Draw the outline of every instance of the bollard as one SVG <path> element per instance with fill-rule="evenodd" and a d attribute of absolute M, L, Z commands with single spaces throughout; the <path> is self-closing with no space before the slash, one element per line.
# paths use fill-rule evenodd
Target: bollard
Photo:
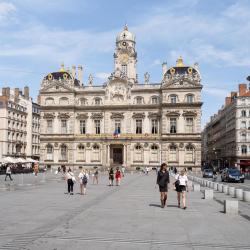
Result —
<path fill-rule="evenodd" d="M 228 194 L 228 190 L 230 188 L 226 185 L 223 185 L 223 193 Z"/>
<path fill-rule="evenodd" d="M 207 190 L 204 190 L 204 199 L 213 199 L 214 194 L 213 196 L 213 190 L 209 189 L 205 189 Z"/>
<path fill-rule="evenodd" d="M 238 213 L 238 201 L 236 200 L 224 200 L 224 212 L 227 214 L 233 215 L 237 215 Z"/>
<path fill-rule="evenodd" d="M 200 185 L 198 184 L 193 184 L 193 191 L 200 191 Z"/>
<path fill-rule="evenodd" d="M 250 191 L 243 191 L 243 200 L 247 202 L 250 202 Z"/>
<path fill-rule="evenodd" d="M 218 191 L 218 183 L 215 182 L 214 185 L 213 189 L 216 191 Z"/>
<path fill-rule="evenodd" d="M 235 189 L 235 195 L 237 199 L 242 200 L 243 198 L 243 190 L 241 189 Z"/>
<path fill-rule="evenodd" d="M 223 184 L 218 184 L 218 190 L 219 192 L 223 192 Z"/>
<path fill-rule="evenodd" d="M 229 187 L 229 195 L 233 197 L 235 197 L 235 187 Z"/>
<path fill-rule="evenodd" d="M 215 182 L 214 184 L 214 182 L 210 182 L 210 188 L 213 189 L 214 187 Z"/>

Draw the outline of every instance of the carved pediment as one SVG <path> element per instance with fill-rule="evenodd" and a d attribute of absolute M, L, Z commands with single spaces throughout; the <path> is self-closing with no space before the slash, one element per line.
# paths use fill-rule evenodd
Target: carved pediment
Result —
<path fill-rule="evenodd" d="M 167 111 L 166 116 L 176 116 L 174 117 L 179 116 L 180 116 L 180 115 L 179 111 Z"/>
<path fill-rule="evenodd" d="M 102 119 L 103 118 L 103 114 L 101 113 L 92 113 L 91 115 L 91 119 Z"/>
<path fill-rule="evenodd" d="M 77 113 L 76 118 L 77 119 L 87 119 L 88 117 L 88 113 Z"/>
<path fill-rule="evenodd" d="M 132 118 L 136 118 L 143 119 L 145 118 L 145 113 L 143 112 L 134 112 L 132 116 Z"/>
<path fill-rule="evenodd" d="M 51 80 L 53 81 L 44 80 L 42 84 L 41 92 L 60 92 L 70 91 L 74 91 L 74 87 L 73 89 L 72 86 L 69 85 L 69 81 Z"/>
<path fill-rule="evenodd" d="M 183 112 L 183 116 L 197 116 L 197 112 L 192 110 L 188 111 L 190 110 L 185 111 Z"/>
<path fill-rule="evenodd" d="M 60 112 L 59 114 L 58 112 L 58 118 L 63 119 L 69 119 L 70 117 L 71 116 L 67 113 Z"/>
<path fill-rule="evenodd" d="M 48 119 L 54 119 L 55 117 L 55 113 L 44 113 L 43 116 L 43 118 Z"/>
<path fill-rule="evenodd" d="M 159 119 L 161 117 L 161 113 L 153 112 L 149 112 L 148 117 L 152 119 L 154 118 L 155 119 Z"/>
<path fill-rule="evenodd" d="M 124 114 L 122 113 L 112 113 L 111 118 L 112 119 L 124 119 Z"/>

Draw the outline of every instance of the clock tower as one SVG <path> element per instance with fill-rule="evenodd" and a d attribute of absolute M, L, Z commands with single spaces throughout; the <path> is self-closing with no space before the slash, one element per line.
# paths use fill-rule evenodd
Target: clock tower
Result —
<path fill-rule="evenodd" d="M 135 35 L 128 31 L 128 29 L 127 25 L 125 25 L 123 31 L 119 33 L 116 39 L 116 49 L 114 55 L 115 72 L 117 69 L 119 70 L 126 76 L 129 81 L 133 83 L 137 83 L 136 65 L 137 61 L 137 54 L 135 50 Z"/>

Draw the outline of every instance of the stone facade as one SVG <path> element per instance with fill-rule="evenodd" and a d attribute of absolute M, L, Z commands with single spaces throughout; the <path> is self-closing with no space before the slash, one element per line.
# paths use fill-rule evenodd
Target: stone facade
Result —
<path fill-rule="evenodd" d="M 19 88 L 11 89 L 8 87 L 1 89 L 0 104 L 0 115 L 1 119 L 0 128 L 0 159 L 4 157 L 20 157 L 27 158 L 39 159 L 39 155 L 40 147 L 39 143 L 40 131 L 40 109 L 38 104 L 34 103 L 29 95 L 29 88 L 25 87 L 23 93 Z M 36 122 L 36 127 L 34 127 L 34 119 Z M 34 147 L 37 151 L 32 151 Z M 32 141 L 35 137 L 36 142 Z M 34 107 L 35 107 L 36 111 L 34 114 Z"/>
<path fill-rule="evenodd" d="M 48 74 L 42 81 L 39 97 L 41 108 L 41 159 L 40 164 L 55 167 L 62 165 L 74 167 L 85 166 L 83 167 L 98 166 L 106 167 L 123 164 L 128 168 L 146 166 L 158 166 L 164 161 L 171 166 L 188 167 L 199 167 L 201 163 L 201 91 L 202 87 L 200 74 L 197 63 L 192 67 L 185 66 L 181 57 L 177 61 L 177 65 L 168 69 L 166 64 L 163 64 L 163 70 L 162 81 L 157 84 L 150 83 L 150 74 L 145 72 L 143 85 L 138 82 L 136 70 L 137 56 L 135 48 L 135 37 L 125 25 L 124 30 L 117 36 L 114 57 L 115 67 L 114 71 L 102 86 L 94 86 L 92 74 L 88 77 L 88 84 L 82 84 L 82 67 L 78 66 L 78 78 L 73 65 L 72 71 L 64 70 L 63 65 L 59 71 Z"/>
<path fill-rule="evenodd" d="M 206 126 L 202 134 L 203 147 L 202 158 L 203 163 L 212 165 L 220 168 L 237 166 L 242 168 L 243 170 L 250 166 L 250 92 L 246 84 L 239 84 L 239 92 L 231 92 L 231 95 L 225 99 L 225 105 L 220 109 L 218 113 L 211 117 L 210 122 Z"/>

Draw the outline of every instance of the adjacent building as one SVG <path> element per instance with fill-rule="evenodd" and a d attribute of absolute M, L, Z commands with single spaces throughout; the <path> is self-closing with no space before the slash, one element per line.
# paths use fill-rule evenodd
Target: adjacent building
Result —
<path fill-rule="evenodd" d="M 40 127 L 40 109 L 38 104 L 33 103 L 31 98 L 29 95 L 29 88 L 25 86 L 23 92 L 18 88 L 12 89 L 6 87 L 1 89 L 0 104 L 0 116 L 1 120 L 0 127 L 0 159 L 8 156 L 12 157 L 16 157 L 39 159 L 39 145 L 40 137 L 39 133 Z M 34 119 L 36 120 L 37 127 L 33 127 Z M 32 141 L 34 134 L 36 137 L 36 142 Z M 32 151 L 34 146 L 36 147 L 36 151 Z M 35 107 L 35 113 L 33 112 Z"/>
<path fill-rule="evenodd" d="M 225 104 L 218 112 L 218 113 L 211 117 L 210 122 L 206 125 L 202 135 L 202 146 L 203 144 L 202 158 L 203 164 L 209 164 L 213 166 L 221 168 L 233 166 L 238 166 L 244 170 L 245 168 L 250 166 L 250 91 L 246 84 L 239 84 L 239 88 L 238 92 L 231 92 L 230 96 L 226 97 Z"/>
<path fill-rule="evenodd" d="M 73 66 L 71 70 L 65 70 L 63 64 L 60 70 L 47 74 L 42 81 L 39 96 L 41 111 L 40 163 L 42 166 L 55 167 L 62 165 L 73 167 L 82 167 L 101 166 L 105 168 L 122 164 L 129 168 L 148 166 L 159 166 L 163 161 L 172 166 L 194 168 L 201 167 L 201 92 L 202 88 L 201 77 L 197 63 L 192 66 L 186 66 L 180 56 L 177 61 L 176 65 L 168 68 L 166 63 L 163 64 L 161 82 L 157 83 L 150 82 L 150 73 L 145 73 L 143 83 L 138 82 L 136 66 L 137 62 L 137 57 L 135 36 L 126 27 L 117 35 L 114 56 L 114 71 L 107 80 L 100 86 L 95 86 L 93 76 L 89 75 L 87 84 L 82 81 L 83 68 Z"/>

